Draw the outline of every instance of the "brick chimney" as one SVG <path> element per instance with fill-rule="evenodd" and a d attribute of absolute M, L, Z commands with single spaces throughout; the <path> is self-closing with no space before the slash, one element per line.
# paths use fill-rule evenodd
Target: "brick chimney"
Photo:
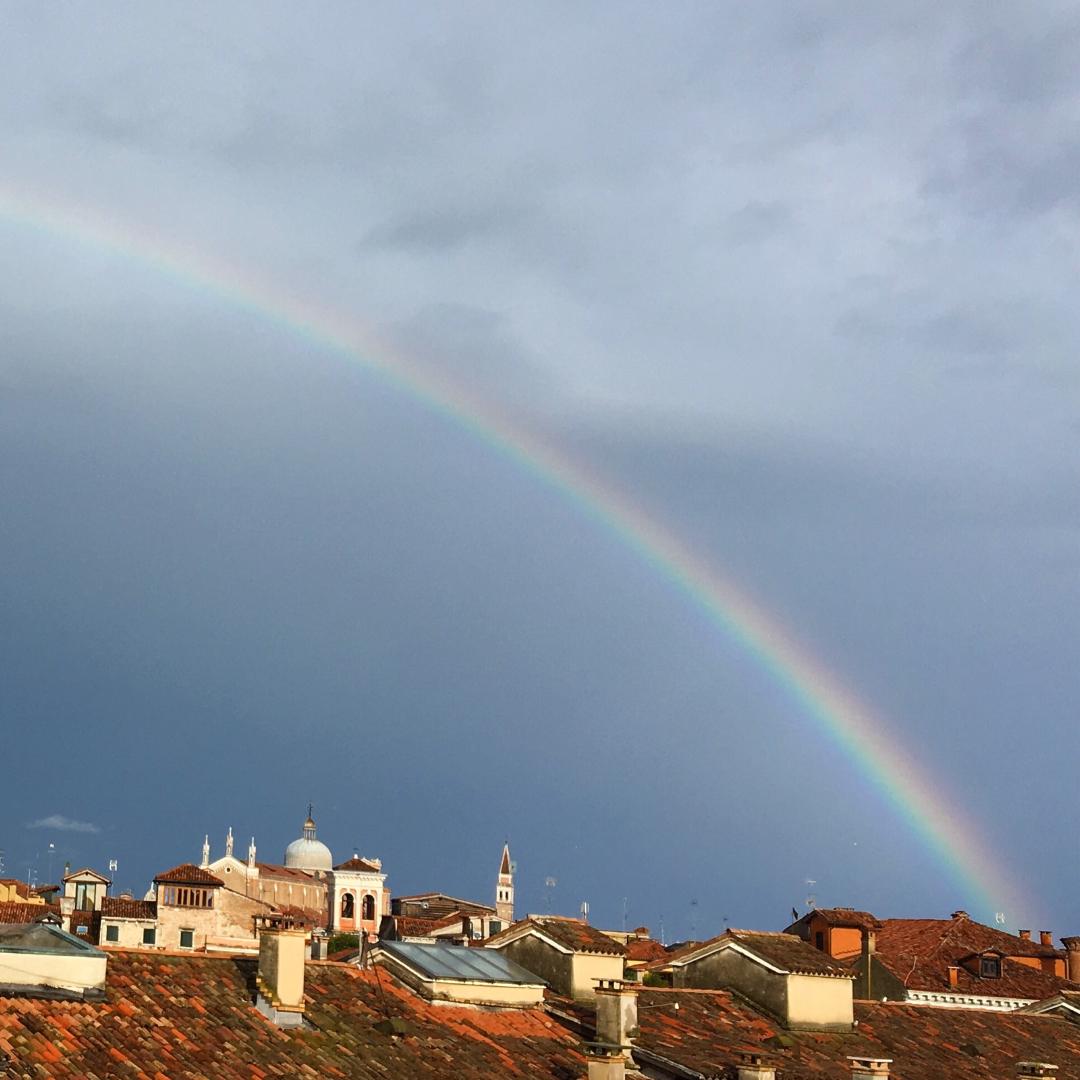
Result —
<path fill-rule="evenodd" d="M 1058 1066 L 1046 1063 L 1030 1062 L 1018 1062 L 1016 1066 L 1016 1077 L 1022 1078 L 1053 1077 L 1058 1070 Z"/>
<path fill-rule="evenodd" d="M 1053 946 L 1053 939 L 1052 932 L 1047 930 L 1040 930 L 1040 944 L 1044 946 Z"/>
<path fill-rule="evenodd" d="M 948 975 L 948 981 L 950 989 L 956 989 L 958 985 L 960 968 L 957 966 L 949 965 L 947 969 Z"/>
<path fill-rule="evenodd" d="M 294 929 L 263 929 L 259 937 L 259 950 L 256 1006 L 269 1020 L 282 1027 L 297 1027 L 303 1024 L 304 1002 L 304 974 L 305 948 L 308 936 L 306 931 Z"/>
<path fill-rule="evenodd" d="M 1080 937 L 1066 937 L 1061 940 L 1067 951 L 1067 968 L 1068 978 L 1074 982 L 1080 982 Z"/>
<path fill-rule="evenodd" d="M 878 1080 L 889 1077 L 892 1059 L 853 1056 L 848 1058 L 851 1063 L 851 1080 Z"/>
<path fill-rule="evenodd" d="M 755 1053 L 743 1053 L 743 1062 L 738 1065 L 738 1080 L 776 1080 L 776 1066 L 765 1064 L 762 1055 Z"/>
<path fill-rule="evenodd" d="M 1027 941 L 1031 941 L 1031 931 L 1028 929 L 1018 929 L 1018 935 L 1021 940 Z"/>

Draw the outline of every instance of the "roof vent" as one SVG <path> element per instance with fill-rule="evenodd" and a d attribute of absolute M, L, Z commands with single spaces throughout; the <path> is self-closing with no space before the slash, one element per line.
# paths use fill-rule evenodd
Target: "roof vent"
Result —
<path fill-rule="evenodd" d="M 738 1080 L 776 1080 L 776 1066 L 767 1064 L 761 1054 L 754 1052 L 743 1053 L 743 1059 L 738 1068 Z"/>
<path fill-rule="evenodd" d="M 1058 1070 L 1058 1066 L 1048 1063 L 1028 1062 L 1018 1062 L 1016 1066 L 1016 1076 L 1020 1078 L 1047 1077 L 1053 1077 Z"/>
<path fill-rule="evenodd" d="M 878 1080 L 889 1077 L 892 1059 L 855 1056 L 849 1057 L 852 1080 Z"/>

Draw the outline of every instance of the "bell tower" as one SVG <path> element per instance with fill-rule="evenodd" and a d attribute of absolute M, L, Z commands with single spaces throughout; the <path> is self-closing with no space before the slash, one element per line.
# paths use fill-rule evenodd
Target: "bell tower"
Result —
<path fill-rule="evenodd" d="M 496 896 L 496 909 L 497 917 L 503 924 L 504 928 L 514 921 L 514 888 L 513 881 L 514 865 L 510 857 L 508 841 L 503 849 L 497 881 Z"/>

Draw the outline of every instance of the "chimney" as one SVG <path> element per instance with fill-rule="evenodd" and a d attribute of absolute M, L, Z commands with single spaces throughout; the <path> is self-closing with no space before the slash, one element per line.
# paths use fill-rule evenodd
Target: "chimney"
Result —
<path fill-rule="evenodd" d="M 627 1058 L 623 1052 L 603 1047 L 596 1044 L 586 1044 L 585 1050 L 588 1070 L 588 1080 L 625 1080 L 626 1072 Z"/>
<path fill-rule="evenodd" d="M 328 952 L 329 936 L 323 931 L 317 930 L 312 934 L 311 945 L 311 959 L 316 960 L 326 960 L 328 956 Z"/>
<path fill-rule="evenodd" d="M 947 969 L 948 973 L 948 981 L 950 989 L 956 989 L 958 985 L 960 968 L 957 966 L 949 965 Z"/>
<path fill-rule="evenodd" d="M 1058 1066 L 1046 1063 L 1030 1062 L 1018 1062 L 1016 1066 L 1016 1076 L 1020 1078 L 1053 1077 L 1058 1070 Z"/>
<path fill-rule="evenodd" d="M 1028 929 L 1021 929 L 1018 931 L 1018 935 L 1021 940 L 1027 941 L 1031 941 L 1031 931 Z"/>
<path fill-rule="evenodd" d="M 851 1063 L 851 1080 L 878 1080 L 889 1077 L 892 1059 L 852 1056 L 848 1059 Z"/>
<path fill-rule="evenodd" d="M 634 1039 L 638 1036 L 638 990 L 619 980 L 599 980 L 596 989 L 596 1043 L 627 1050 Z"/>
<path fill-rule="evenodd" d="M 1074 982 L 1080 982 L 1080 937 L 1066 937 L 1061 940 L 1067 951 L 1067 970 L 1068 978 Z"/>
<path fill-rule="evenodd" d="M 761 1054 L 749 1052 L 743 1054 L 743 1061 L 738 1067 L 738 1080 L 775 1080 L 776 1074 L 776 1067 L 765 1063 Z"/>
<path fill-rule="evenodd" d="M 280 1027 L 297 1027 L 303 1024 L 304 1002 L 304 966 L 307 931 L 293 929 L 265 929 L 260 933 L 257 984 L 258 991 L 256 1005 L 260 1012 Z"/>
<path fill-rule="evenodd" d="M 1053 941 L 1052 932 L 1047 930 L 1040 930 L 1040 944 L 1044 946 L 1053 946 Z"/>

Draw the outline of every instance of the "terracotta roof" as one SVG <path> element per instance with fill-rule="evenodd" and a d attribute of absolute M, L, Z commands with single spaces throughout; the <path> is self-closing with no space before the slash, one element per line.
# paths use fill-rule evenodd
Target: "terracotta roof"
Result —
<path fill-rule="evenodd" d="M 640 1033 L 634 1046 L 645 1052 L 640 1059 L 646 1064 L 650 1052 L 704 1076 L 733 1077 L 742 1052 L 757 1052 L 778 1069 L 778 1080 L 851 1080 L 850 1055 L 892 1058 L 891 1075 L 907 1080 L 1015 1080 L 1017 1062 L 1031 1060 L 1058 1064 L 1061 1080 L 1073 1075 L 1080 1060 L 1080 1025 L 1059 1018 L 975 1010 L 937 1008 L 899 1003 L 856 1003 L 857 1033 L 822 1033 L 787 1030 L 729 991 L 641 990 L 638 1015 Z M 590 1037 L 594 1029 L 594 1011 L 554 998 L 550 1004 L 553 1015 L 570 1015 Z"/>
<path fill-rule="evenodd" d="M 109 897 L 102 899 L 101 913 L 103 917 L 149 920 L 156 919 L 157 902 L 151 901 Z"/>
<path fill-rule="evenodd" d="M 767 962 L 787 972 L 851 978 L 851 970 L 794 935 L 783 932 L 730 930 L 697 946 L 682 951 L 679 956 L 672 958 L 668 963 L 681 962 L 697 953 L 702 952 L 726 941 L 730 941 L 743 946 Z"/>
<path fill-rule="evenodd" d="M 875 929 L 881 925 L 879 920 L 871 913 L 844 907 L 816 908 L 808 912 L 794 923 L 793 926 L 818 918 L 831 926 L 847 928 L 870 929 Z"/>
<path fill-rule="evenodd" d="M 17 895 L 25 899 L 36 894 L 36 890 L 32 890 L 30 886 L 25 882 L 12 878 L 4 878 L 0 880 L 0 885 L 13 888 Z"/>
<path fill-rule="evenodd" d="M 430 1004 L 400 985 L 391 975 L 327 963 L 306 964 L 305 999 L 310 1029 L 282 1030 L 267 1022 L 252 1005 L 252 989 L 257 962 L 246 958 L 164 955 L 150 951 L 110 950 L 105 1001 L 100 1004 L 8 997 L 0 1010 L 0 1050 L 14 1061 L 14 1074 L 61 1080 L 139 1077 L 157 1080 L 210 1077 L 220 1080 L 261 1080 L 306 1077 L 370 1080 L 398 1077 L 420 1080 L 578 1080 L 587 1070 L 576 1038 L 539 1008 L 501 1011 L 465 1010 Z M 387 1030 L 388 1019 L 404 1026 L 399 1035 Z"/>
<path fill-rule="evenodd" d="M 325 928 L 329 923 L 328 911 L 295 905 L 277 903 L 269 906 L 293 922 L 295 926 Z"/>
<path fill-rule="evenodd" d="M 277 864 L 259 862 L 255 863 L 259 871 L 260 877 L 275 877 L 310 885 L 319 881 L 310 872 Z"/>
<path fill-rule="evenodd" d="M 628 961 L 637 963 L 650 962 L 668 958 L 667 949 L 657 941 L 647 938 L 629 940 L 626 945 L 626 955 Z"/>
<path fill-rule="evenodd" d="M 188 862 L 175 867 L 154 877 L 155 883 L 161 882 L 168 883 L 195 884 L 213 886 L 224 886 L 224 882 L 209 871 Z"/>
<path fill-rule="evenodd" d="M 485 944 L 491 946 L 497 946 L 506 941 L 516 938 L 524 927 L 531 926 L 552 940 L 575 952 L 597 953 L 624 956 L 627 951 L 624 946 L 591 926 L 576 919 L 551 916 L 541 916 L 520 921 L 488 939 Z"/>
<path fill-rule="evenodd" d="M 382 873 L 381 868 L 358 857 L 354 857 L 334 867 L 335 870 L 365 872 L 378 874 Z"/>
<path fill-rule="evenodd" d="M 60 906 L 56 904 L 43 904 L 15 902 L 0 902 L 0 924 L 14 924 L 31 923 L 47 914 L 60 915 Z"/>
<path fill-rule="evenodd" d="M 1024 957 L 1049 961 L 1064 959 L 1063 952 L 1037 942 L 1028 941 L 965 917 L 946 919 L 889 919 L 883 921 L 877 933 L 875 958 L 909 989 L 992 996 L 1040 999 L 1064 989 L 1075 989 L 1076 985 L 1065 979 L 1009 959 L 1002 960 L 1001 978 L 981 978 L 963 964 L 982 952 L 995 951 L 1006 957 Z M 959 967 L 958 986 L 949 987 L 949 966 Z"/>

